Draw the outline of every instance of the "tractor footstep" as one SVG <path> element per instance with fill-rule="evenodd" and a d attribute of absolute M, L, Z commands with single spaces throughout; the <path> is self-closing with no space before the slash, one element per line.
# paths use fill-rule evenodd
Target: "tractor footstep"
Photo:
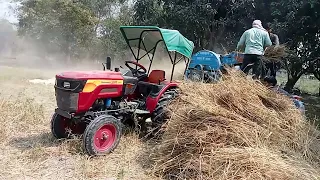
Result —
<path fill-rule="evenodd" d="M 137 114 L 150 114 L 150 112 L 146 110 L 136 109 L 135 112 Z"/>
<path fill-rule="evenodd" d="M 148 118 L 144 121 L 147 123 L 151 123 L 152 122 L 151 118 Z"/>

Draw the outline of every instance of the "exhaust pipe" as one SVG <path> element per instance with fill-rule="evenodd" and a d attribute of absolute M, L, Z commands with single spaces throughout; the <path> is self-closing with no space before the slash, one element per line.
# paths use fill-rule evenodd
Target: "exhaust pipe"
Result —
<path fill-rule="evenodd" d="M 107 70 L 111 70 L 111 58 L 109 57 L 107 57 L 106 62 L 106 68 Z"/>
<path fill-rule="evenodd" d="M 102 63 L 103 67 L 103 71 L 105 71 L 107 68 L 107 70 L 111 70 L 111 58 L 109 57 L 106 58 L 106 63 Z"/>

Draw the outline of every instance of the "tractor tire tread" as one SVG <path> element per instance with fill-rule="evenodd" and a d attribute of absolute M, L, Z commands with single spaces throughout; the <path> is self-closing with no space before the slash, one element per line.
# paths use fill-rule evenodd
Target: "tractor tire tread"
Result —
<path fill-rule="evenodd" d="M 95 119 L 91 121 L 85 130 L 83 138 L 83 148 L 85 152 L 91 156 L 95 156 L 104 155 L 109 153 L 113 151 L 118 145 L 119 144 L 122 133 L 122 127 L 121 122 L 114 117 L 115 116 L 107 115 L 102 115 L 95 118 Z M 104 125 L 105 124 L 113 124 L 116 128 L 117 132 L 116 133 L 116 139 L 114 143 L 111 148 L 103 152 L 99 152 L 95 149 L 94 144 L 94 136 L 96 132 L 100 127 Z"/>
<path fill-rule="evenodd" d="M 178 93 L 177 89 L 170 89 L 168 90 L 162 94 L 157 104 L 155 109 L 152 114 L 152 122 L 154 123 L 153 127 L 158 126 L 164 123 L 165 123 L 164 118 L 165 120 L 166 108 L 172 100 L 176 98 L 179 93 Z"/>
<path fill-rule="evenodd" d="M 64 131 L 61 127 L 61 123 L 62 119 L 61 115 L 60 115 L 56 113 L 54 113 L 51 118 L 51 132 L 54 137 L 58 139 L 68 138 L 68 134 L 67 136 L 65 130 Z"/>

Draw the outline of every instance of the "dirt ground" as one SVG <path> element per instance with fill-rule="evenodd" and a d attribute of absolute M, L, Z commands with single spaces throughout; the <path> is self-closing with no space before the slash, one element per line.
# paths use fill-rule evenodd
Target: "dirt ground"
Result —
<path fill-rule="evenodd" d="M 0 161 L 0 179 L 104 179 L 157 179 L 148 174 L 149 169 L 142 166 L 140 154 L 146 147 L 133 133 L 122 137 L 120 144 L 114 153 L 102 157 L 94 158 L 90 158 L 81 151 L 81 141 L 77 139 L 59 142 L 53 138 L 50 132 L 50 118 L 56 106 L 53 85 L 33 84 L 27 81 L 31 79 L 48 79 L 53 77 L 58 70 L 42 70 L 30 69 L 19 67 L 12 67 L 0 66 Z"/>

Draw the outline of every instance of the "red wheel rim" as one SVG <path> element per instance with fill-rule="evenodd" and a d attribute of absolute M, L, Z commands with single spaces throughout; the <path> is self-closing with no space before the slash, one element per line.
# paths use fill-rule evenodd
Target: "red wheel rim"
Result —
<path fill-rule="evenodd" d="M 116 128 L 114 125 L 110 124 L 106 124 L 104 125 L 98 129 L 94 136 L 94 144 L 97 150 L 100 151 L 104 151 L 110 148 L 111 148 L 114 143 L 116 139 Z"/>

